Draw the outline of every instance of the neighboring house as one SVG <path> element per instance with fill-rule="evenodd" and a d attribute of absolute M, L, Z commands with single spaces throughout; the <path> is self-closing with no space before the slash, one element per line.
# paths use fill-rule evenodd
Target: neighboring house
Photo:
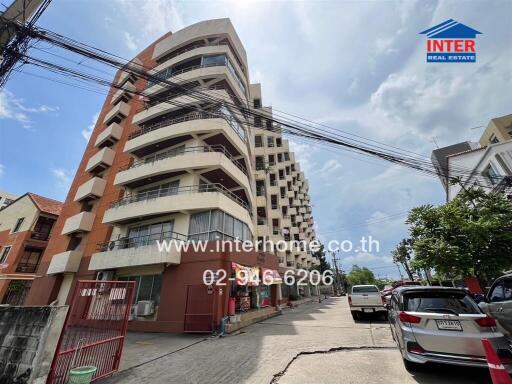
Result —
<path fill-rule="evenodd" d="M 438 175 L 441 181 L 446 193 L 448 193 L 449 182 L 448 167 L 448 156 L 463 152 L 472 150 L 480 147 L 478 143 L 466 141 L 460 143 L 454 144 L 446 147 L 438 148 L 432 151 L 431 160 L 438 173 Z"/>
<path fill-rule="evenodd" d="M 15 195 L 7 192 L 1 191 L 0 192 L 0 209 L 1 209 L 13 202 L 13 201 L 17 199 L 18 196 Z"/>
<path fill-rule="evenodd" d="M 488 191 L 501 192 L 507 194 L 507 196 L 512 196 L 512 140 L 501 143 L 498 143 L 448 156 L 447 160 L 448 168 L 448 173 L 450 177 L 456 177 L 460 175 L 460 183 L 451 184 L 448 188 L 448 201 L 452 201 L 463 188 L 477 187 L 481 187 Z"/>
<path fill-rule="evenodd" d="M 491 119 L 480 139 L 480 146 L 486 146 L 492 144 L 501 143 L 512 139 L 512 114 L 508 115 Z"/>
<path fill-rule="evenodd" d="M 22 305 L 25 297 L 36 275 L 36 272 L 49 239 L 54 224 L 61 212 L 62 203 L 54 200 L 31 193 L 26 193 L 0 210 L 0 298 L 2 304 Z"/>

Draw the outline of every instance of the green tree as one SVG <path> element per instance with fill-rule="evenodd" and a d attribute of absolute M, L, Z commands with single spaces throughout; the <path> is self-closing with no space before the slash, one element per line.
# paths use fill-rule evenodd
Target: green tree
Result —
<path fill-rule="evenodd" d="M 321 264 L 317 265 L 316 265 L 311 268 L 313 270 L 317 270 L 321 273 L 322 273 L 327 270 L 331 270 L 330 265 L 326 260 L 324 246 L 325 245 L 321 244 L 317 252 L 312 253 L 312 256 L 318 258 Z"/>
<path fill-rule="evenodd" d="M 347 276 L 347 281 L 350 286 L 359 285 L 371 284 L 375 284 L 376 280 L 374 275 L 372 271 L 365 267 L 360 267 L 356 265 L 353 265 L 351 270 Z"/>
<path fill-rule="evenodd" d="M 411 281 L 414 281 L 414 277 L 413 272 L 410 265 L 410 261 L 412 258 L 412 248 L 411 243 L 413 242 L 409 239 L 402 239 L 402 240 L 391 253 L 393 258 L 393 261 L 402 265 Z"/>
<path fill-rule="evenodd" d="M 441 206 L 437 207 L 426 205 L 412 209 L 406 222 L 410 226 L 409 230 L 413 246 L 414 258 L 411 264 L 413 268 L 433 268 L 438 274 L 448 278 L 456 278 L 471 275 L 477 276 L 485 284 L 501 274 L 505 270 L 512 268 L 512 203 L 501 194 L 487 193 L 481 189 L 468 189 L 461 192 L 454 200 Z"/>

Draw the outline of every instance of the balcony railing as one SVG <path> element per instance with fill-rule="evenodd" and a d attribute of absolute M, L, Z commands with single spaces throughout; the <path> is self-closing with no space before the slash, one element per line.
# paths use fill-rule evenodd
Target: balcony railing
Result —
<path fill-rule="evenodd" d="M 49 240 L 50 236 L 50 233 L 46 232 L 32 232 L 31 236 L 31 239 L 45 241 Z"/>
<path fill-rule="evenodd" d="M 221 184 L 216 183 L 214 184 L 206 184 L 187 186 L 162 188 L 141 193 L 138 193 L 127 196 L 111 203 L 110 208 L 116 208 L 137 202 L 150 200 L 162 197 L 184 194 L 215 192 L 221 193 L 247 210 L 251 213 L 248 204 L 234 193 L 230 191 Z"/>
<path fill-rule="evenodd" d="M 181 49 L 176 50 L 168 54 L 163 56 L 159 59 L 156 61 L 159 63 L 163 63 L 169 60 L 182 54 L 193 50 L 199 48 L 210 46 L 228 46 L 228 44 L 226 43 L 207 43 L 203 41 L 204 42 L 198 42 L 198 43 L 191 46 L 188 46 Z"/>
<path fill-rule="evenodd" d="M 19 262 L 17 266 L 15 272 L 22 273 L 34 273 L 36 272 L 39 265 L 39 263 L 23 263 Z"/>
<path fill-rule="evenodd" d="M 197 92 L 213 90 L 223 90 L 229 95 L 232 100 L 232 102 L 238 105 L 242 105 L 243 103 L 234 93 L 228 86 L 224 85 L 202 86 L 197 86 L 193 87 L 184 85 L 178 88 L 181 88 L 181 90 L 166 96 L 156 96 L 152 98 L 137 109 L 136 113 L 143 111 L 149 108 L 162 103 L 168 102 L 178 97 L 190 95 L 193 92 Z"/>
<path fill-rule="evenodd" d="M 191 153 L 206 153 L 215 152 L 224 154 L 233 163 L 244 173 L 247 174 L 246 168 L 236 160 L 234 158 L 226 149 L 224 146 L 219 144 L 219 145 L 206 146 L 202 146 L 179 148 L 172 149 L 168 151 L 139 160 L 127 166 L 121 167 L 120 171 L 136 168 L 140 166 L 160 161 L 166 159 L 184 155 Z"/>
<path fill-rule="evenodd" d="M 233 122 L 231 117 L 219 112 L 195 112 L 176 118 L 165 119 L 156 123 L 152 124 L 144 124 L 140 129 L 133 132 L 129 135 L 128 139 L 130 140 L 137 137 L 155 130 L 168 126 L 188 121 L 194 120 L 198 120 L 220 118 L 224 119 L 228 124 L 242 140 L 244 142 L 246 142 L 246 138 L 240 131 L 237 126 L 238 123 Z"/>
<path fill-rule="evenodd" d="M 497 193 L 501 193 L 508 192 L 506 191 L 512 192 L 512 176 L 506 176 L 501 179 L 499 183 L 494 186 L 493 191 L 493 192 Z"/>
<path fill-rule="evenodd" d="M 185 235 L 180 233 L 169 231 L 145 235 L 134 237 L 127 237 L 112 241 L 98 243 L 97 248 L 99 252 L 111 251 L 116 250 L 133 248 L 156 244 L 159 241 L 172 240 L 176 240 L 185 241 L 189 238 Z"/>

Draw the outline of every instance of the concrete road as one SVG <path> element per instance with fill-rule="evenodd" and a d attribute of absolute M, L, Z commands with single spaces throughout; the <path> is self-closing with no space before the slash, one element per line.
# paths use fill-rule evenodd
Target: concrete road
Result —
<path fill-rule="evenodd" d="M 332 298 L 319 303 L 309 303 L 287 311 L 282 315 L 246 328 L 238 335 L 216 338 L 193 335 L 174 335 L 132 334 L 128 339 L 125 356 L 121 366 L 124 370 L 112 377 L 101 382 L 108 383 L 245 383 L 250 384 L 261 383 L 298 384 L 315 382 L 320 383 L 483 383 L 490 382 L 486 371 L 440 366 L 429 366 L 413 375 L 405 370 L 392 338 L 386 321 L 370 319 L 354 322 L 350 315 L 346 298 Z"/>

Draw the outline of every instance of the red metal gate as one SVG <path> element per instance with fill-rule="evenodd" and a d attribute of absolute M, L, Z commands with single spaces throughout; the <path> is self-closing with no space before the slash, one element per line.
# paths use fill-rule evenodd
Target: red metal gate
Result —
<path fill-rule="evenodd" d="M 54 383 L 63 384 L 67 382 L 69 369 L 80 366 L 94 366 L 98 368 L 92 380 L 100 379 L 117 371 L 119 366 L 129 316 L 134 293 L 135 282 L 123 281 L 78 281 L 71 302 L 70 307 L 48 378 L 47 383 Z"/>
<path fill-rule="evenodd" d="M 187 300 L 185 312 L 184 331 L 188 332 L 209 333 L 214 331 L 214 308 L 216 292 L 214 288 L 203 285 L 191 285 L 187 287 Z"/>

